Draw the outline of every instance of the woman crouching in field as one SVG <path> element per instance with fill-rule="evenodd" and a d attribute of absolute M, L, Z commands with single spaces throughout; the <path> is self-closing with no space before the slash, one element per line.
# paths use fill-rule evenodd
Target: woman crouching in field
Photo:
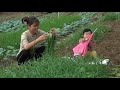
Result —
<path fill-rule="evenodd" d="M 28 28 L 28 30 L 27 30 L 24 32 L 23 32 L 21 36 L 20 49 L 17 55 L 17 57 L 18 65 L 19 65 L 25 62 L 25 61 L 29 61 L 28 60 L 33 58 L 38 59 L 36 58 L 42 57 L 42 54 L 45 50 L 45 46 L 43 46 L 42 47 L 41 42 L 45 41 L 48 37 L 48 33 L 47 33 L 44 31 L 39 29 L 39 24 L 40 24 L 39 20 L 35 17 L 31 16 L 32 17 L 24 17 L 22 20 L 22 22 L 27 24 Z"/>

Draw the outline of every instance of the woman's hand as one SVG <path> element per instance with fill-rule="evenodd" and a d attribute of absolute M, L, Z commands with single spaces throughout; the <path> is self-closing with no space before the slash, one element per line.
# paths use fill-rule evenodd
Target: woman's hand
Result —
<path fill-rule="evenodd" d="M 48 34 L 44 34 L 42 35 L 38 38 L 35 40 L 25 45 L 24 46 L 25 49 L 27 50 L 31 48 L 37 44 L 37 43 L 45 40 L 46 38 L 47 40 Z"/>
<path fill-rule="evenodd" d="M 56 29 L 57 28 L 52 28 L 50 31 L 50 33 L 56 36 L 58 33 Z"/>
<path fill-rule="evenodd" d="M 42 35 L 38 38 L 36 39 L 37 41 L 38 42 L 46 40 L 48 38 L 48 34 L 44 34 Z"/>

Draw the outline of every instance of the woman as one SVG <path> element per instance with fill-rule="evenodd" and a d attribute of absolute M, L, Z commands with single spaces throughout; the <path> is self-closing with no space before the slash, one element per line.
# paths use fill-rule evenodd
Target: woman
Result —
<path fill-rule="evenodd" d="M 22 63 L 23 63 L 28 60 L 34 58 L 36 59 L 42 56 L 42 54 L 45 50 L 45 46 L 42 46 L 41 43 L 42 42 L 48 38 L 48 34 L 44 31 L 39 29 L 39 24 L 40 24 L 39 20 L 35 17 L 31 16 L 32 17 L 24 17 L 22 20 L 22 22 L 27 24 L 28 30 L 27 30 L 24 32 L 23 32 L 21 36 L 20 49 L 17 55 L 18 66 L 19 65 Z"/>

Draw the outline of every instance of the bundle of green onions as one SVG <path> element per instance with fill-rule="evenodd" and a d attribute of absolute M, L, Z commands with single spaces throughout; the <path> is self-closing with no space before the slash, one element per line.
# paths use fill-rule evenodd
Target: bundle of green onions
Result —
<path fill-rule="evenodd" d="M 56 39 L 56 29 L 54 28 L 50 31 L 49 36 L 47 42 L 48 43 L 47 46 L 47 52 L 51 54 L 52 53 L 54 52 L 54 48 Z"/>

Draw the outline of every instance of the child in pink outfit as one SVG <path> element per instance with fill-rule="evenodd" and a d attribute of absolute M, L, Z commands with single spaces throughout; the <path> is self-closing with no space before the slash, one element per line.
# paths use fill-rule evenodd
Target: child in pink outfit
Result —
<path fill-rule="evenodd" d="M 92 33 L 93 32 L 89 29 L 84 29 L 83 34 L 83 38 L 80 38 L 79 40 L 79 44 L 75 47 L 73 49 L 74 56 L 85 56 L 88 52 L 89 50 L 89 54 L 93 56 L 95 59 L 96 57 L 96 51 L 94 51 L 92 46 L 93 46 L 95 42 L 92 40 L 91 39 L 89 43 L 87 42 L 89 38 L 89 37 Z M 87 48 L 86 46 L 87 44 Z"/>

